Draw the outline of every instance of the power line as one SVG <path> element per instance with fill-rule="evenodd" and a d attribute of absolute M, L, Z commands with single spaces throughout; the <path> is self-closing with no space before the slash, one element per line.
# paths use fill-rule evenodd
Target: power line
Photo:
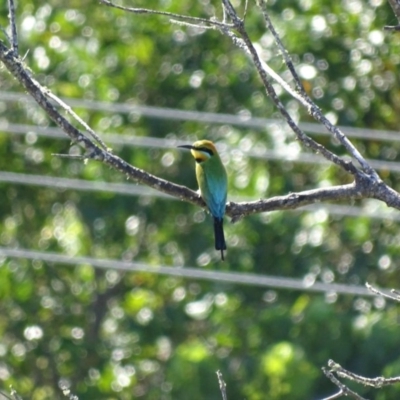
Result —
<path fill-rule="evenodd" d="M 378 207 L 374 210 L 369 207 L 360 207 L 343 205 L 329 204 L 311 204 L 313 205 L 308 205 L 295 210 L 290 211 L 297 212 L 301 212 L 302 210 L 306 210 L 312 212 L 316 212 L 320 210 L 324 210 L 329 214 L 338 216 L 358 218 L 365 218 L 381 220 L 387 220 L 400 221 L 400 213 L 396 210 L 391 209 L 385 211 Z M 378 202 L 376 199 L 374 202 Z"/>
<path fill-rule="evenodd" d="M 0 182 L 33 186 L 48 187 L 55 189 L 64 189 L 82 191 L 108 192 L 134 196 L 144 196 L 175 199 L 173 197 L 146 186 L 131 184 L 115 183 L 100 181 L 92 181 L 80 179 L 76 179 L 57 177 L 9 172 L 0 172 Z"/>
<path fill-rule="evenodd" d="M 122 261 L 114 259 L 101 259 L 89 257 L 75 257 L 64 255 L 59 253 L 43 252 L 25 249 L 15 249 L 0 247 L 0 255 L 6 257 L 21 259 L 38 260 L 46 262 L 70 265 L 88 264 L 100 269 L 112 269 L 122 271 L 143 272 L 192 279 L 209 280 L 209 281 L 229 283 L 240 285 L 248 285 L 281 289 L 297 290 L 307 292 L 334 293 L 351 295 L 370 296 L 374 295 L 363 286 L 329 283 L 310 281 L 306 279 L 298 279 L 246 273 L 224 272 L 207 270 L 190 267 L 186 267 L 154 266 L 143 263 Z"/>
<path fill-rule="evenodd" d="M 68 98 L 61 99 L 72 107 L 82 108 L 113 113 L 136 113 L 142 116 L 161 119 L 185 121 L 193 121 L 202 123 L 219 124 L 226 124 L 257 129 L 264 129 L 270 125 L 284 124 L 284 120 L 278 119 L 265 118 L 218 113 L 204 112 L 150 106 L 143 106 L 134 104 L 122 103 L 116 103 Z M 399 142 L 400 138 L 399 132 L 387 130 L 378 130 L 363 128 L 357 128 L 345 126 L 337 126 L 350 138 L 358 138 L 368 140 Z M 23 93 L 15 92 L 0 92 L 0 100 L 11 101 L 23 101 L 36 104 L 33 98 Z M 326 136 L 331 136 L 331 133 L 324 130 L 319 123 L 300 122 L 299 127 L 308 133 Z"/>
<path fill-rule="evenodd" d="M 82 191 L 99 192 L 109 192 L 132 196 L 142 196 L 175 200 L 177 198 L 142 185 L 137 185 L 125 183 L 116 183 L 100 181 L 94 181 L 57 177 L 9 172 L 0 171 L 0 182 L 32 186 L 47 187 L 57 190 L 61 189 Z M 332 215 L 352 217 L 363 217 L 367 216 L 372 219 L 400 221 L 400 214 L 395 211 L 384 211 L 381 209 L 372 209 L 370 202 L 366 207 L 362 207 L 328 204 L 315 204 L 302 207 L 296 210 L 288 210 L 294 212 L 300 212 L 305 211 L 314 212 L 323 210 Z M 247 198 L 234 198 L 232 201 L 240 202 L 241 201 L 252 201 Z"/>
<path fill-rule="evenodd" d="M 131 136 L 116 134 L 102 134 L 102 139 L 111 144 L 125 145 L 138 147 L 159 148 L 167 148 L 165 149 L 175 148 L 180 144 L 184 144 L 185 142 L 173 139 L 164 139 L 151 137 Z M 0 131 L 6 133 L 10 133 L 22 135 L 26 135 L 29 132 L 33 132 L 39 136 L 57 139 L 67 140 L 71 139 L 60 129 L 55 127 L 43 127 L 25 124 L 15 124 L 4 121 L 0 121 Z"/>
<path fill-rule="evenodd" d="M 309 153 L 301 153 L 293 155 L 272 150 L 264 149 L 255 149 L 257 150 L 243 151 L 244 154 L 252 158 L 282 162 L 290 162 L 317 165 L 331 165 L 330 162 L 318 155 Z M 172 149 L 183 143 L 182 141 L 174 139 L 165 139 L 150 137 L 138 137 L 114 134 L 103 134 L 102 139 L 106 142 L 112 144 L 125 145 L 138 147 Z M 34 132 L 41 136 L 60 139 L 69 139 L 59 128 L 39 127 L 33 125 L 4 123 L 0 124 L 0 131 L 17 134 L 26 134 L 29 132 Z M 367 159 L 367 162 L 374 168 L 378 170 L 386 170 L 392 172 L 400 172 L 400 163 L 391 161 Z"/>
<path fill-rule="evenodd" d="M 71 106 L 109 112 L 131 113 L 135 112 L 149 117 L 167 119 L 189 120 L 208 123 L 237 125 L 263 129 L 270 125 L 282 124 L 282 120 L 262 118 L 245 118 L 236 115 L 198 112 L 148 106 L 140 106 L 121 103 L 114 103 L 72 99 L 63 99 Z M 102 138 L 108 143 L 132 146 L 139 146 L 153 148 L 173 148 L 182 143 L 178 140 L 147 137 L 140 137 L 112 134 L 103 134 Z M 249 156 L 260 159 L 280 161 L 289 161 L 297 163 L 327 165 L 332 164 L 316 154 L 302 153 L 293 155 L 266 149 L 243 152 Z M 41 136 L 63 139 L 69 139 L 59 128 L 41 127 L 24 124 L 12 124 L 4 120 L 0 127 L 3 132 L 22 134 L 32 131 Z M 400 135 L 394 131 L 364 129 L 358 128 L 340 127 L 348 136 L 381 141 L 386 140 L 394 142 L 400 141 Z M 367 159 L 368 163 L 377 170 L 387 170 L 393 172 L 400 172 L 400 162 Z M 2 92 L 0 96 L 0 100 L 17 101 L 21 100 L 36 104 L 30 96 L 16 92 Z M 330 132 L 322 131 L 319 123 L 302 123 L 298 125 L 307 132 L 323 135 L 330 135 Z"/>

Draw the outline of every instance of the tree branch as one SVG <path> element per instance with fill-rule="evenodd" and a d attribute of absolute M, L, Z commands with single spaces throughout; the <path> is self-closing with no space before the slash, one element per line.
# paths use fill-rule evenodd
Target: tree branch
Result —
<path fill-rule="evenodd" d="M 224 22 L 220 22 L 216 20 L 196 17 L 167 12 L 149 9 L 140 8 L 136 8 L 126 7 L 114 4 L 108 0 L 100 0 L 100 4 L 106 5 L 107 6 L 136 14 L 141 14 L 158 15 L 170 17 L 181 20 L 187 21 L 193 24 L 197 24 L 196 26 L 202 28 L 206 28 L 208 24 L 212 27 L 221 27 L 232 28 L 233 26 Z M 199 23 L 207 25 L 198 25 Z"/>
<path fill-rule="evenodd" d="M 372 286 L 368 283 L 366 283 L 366 286 L 368 290 L 375 294 L 394 301 L 400 302 L 400 294 L 398 290 L 393 289 L 388 293 L 378 289 Z"/>
<path fill-rule="evenodd" d="M 378 181 L 381 181 L 378 175 L 346 136 L 324 116 L 320 109 L 311 99 L 305 90 L 297 73 L 293 64 L 293 62 L 287 50 L 284 46 L 271 20 L 267 11 L 266 5 L 264 0 L 259 0 L 259 4 L 266 22 L 266 25 L 272 34 L 278 47 L 291 74 L 294 79 L 298 93 L 291 89 L 289 85 L 285 85 L 285 87 L 293 97 L 299 100 L 307 109 L 309 113 L 314 119 L 323 124 L 328 131 L 332 133 L 335 138 L 345 147 L 349 154 L 356 159 L 365 172 Z M 289 86 L 290 90 L 287 89 Z"/>
<path fill-rule="evenodd" d="M 276 101 L 277 106 L 299 138 L 304 144 L 354 176 L 355 180 L 353 184 L 310 190 L 247 203 L 227 203 L 227 214 L 235 221 L 244 216 L 255 213 L 298 208 L 307 205 L 324 201 L 351 200 L 365 198 L 373 198 L 383 201 L 389 206 L 400 209 L 400 195 L 381 181 L 377 181 L 375 175 L 365 173 L 357 169 L 352 163 L 339 157 L 303 133 L 291 118 L 276 94 L 261 63 L 258 53 L 252 44 L 244 28 L 243 22 L 239 18 L 228 0 L 222 0 L 226 8 L 225 13 L 234 21 L 234 25 L 241 34 L 243 38 L 238 38 L 229 31 L 231 25 L 204 19 L 199 19 L 173 14 L 174 18 L 211 24 L 217 27 L 225 33 L 229 32 L 232 39 L 249 51 L 268 93 Z M 128 178 L 180 199 L 204 208 L 205 205 L 199 194 L 185 187 L 172 183 L 148 173 L 129 164 L 106 149 L 104 144 L 97 136 L 79 117 L 75 119 L 84 126 L 100 145 L 97 145 L 88 137 L 76 128 L 64 117 L 58 111 L 51 100 L 55 101 L 69 113 L 73 113 L 71 109 L 55 96 L 46 88 L 42 87 L 30 74 L 17 54 L 0 40 L 0 59 L 9 71 L 21 84 L 53 121 L 58 126 L 75 142 L 82 146 L 85 150 L 84 158 L 99 161 L 125 174 Z M 127 9 L 133 12 L 146 13 L 144 9 Z M 100 0 L 104 5 L 115 6 L 106 0 Z M 153 12 L 157 14 L 173 16 L 169 13 Z"/>
<path fill-rule="evenodd" d="M 400 24 L 400 0 L 388 0 L 389 3 L 396 17 Z M 400 25 L 395 25 L 397 26 L 385 26 L 384 28 L 387 30 L 400 30 Z"/>
<path fill-rule="evenodd" d="M 243 20 L 239 18 L 232 4 L 227 0 L 222 0 L 224 13 L 224 21 L 218 24 L 215 20 L 199 19 L 194 17 L 145 9 L 129 8 L 115 5 L 106 0 L 101 0 L 102 4 L 131 12 L 145 14 L 154 14 L 170 16 L 186 21 L 191 22 L 212 24 L 219 28 L 221 32 L 229 36 L 235 44 L 251 56 L 265 88 L 268 94 L 298 138 L 305 146 L 324 156 L 329 161 L 339 166 L 347 172 L 353 175 L 359 174 L 359 170 L 354 166 L 352 162 L 344 160 L 340 157 L 331 152 L 323 146 L 307 136 L 296 124 L 281 102 L 268 78 L 268 75 L 283 86 L 285 90 L 304 105 L 315 119 L 323 124 L 344 146 L 347 150 L 358 162 L 366 173 L 372 177 L 376 182 L 380 182 L 380 178 L 374 169 L 372 168 L 348 139 L 338 128 L 332 125 L 306 93 L 302 87 L 301 82 L 296 72 L 290 57 L 287 51 L 284 47 L 266 11 L 266 7 L 264 1 L 260 0 L 260 6 L 263 12 L 268 27 L 273 34 L 277 44 L 284 56 L 284 60 L 296 82 L 297 92 L 292 89 L 284 80 L 263 62 L 259 56 L 258 52 L 252 43 L 245 29 Z M 241 37 L 239 39 L 231 30 L 233 26 L 238 31 Z M 232 20 L 233 24 L 229 24 L 225 23 L 226 15 Z M 190 24 L 191 26 L 204 27 L 203 25 L 196 25 Z M 184 26 L 187 22 L 178 22 Z"/>
<path fill-rule="evenodd" d="M 8 0 L 9 18 L 11 34 L 11 42 L 12 48 L 15 54 L 18 54 L 18 39 L 16 25 L 15 7 L 14 0 Z"/>
<path fill-rule="evenodd" d="M 171 183 L 130 165 L 120 158 L 107 151 L 100 148 L 81 132 L 77 129 L 65 118 L 59 113 L 47 97 L 47 89 L 43 88 L 38 82 L 33 79 L 24 67 L 20 59 L 0 41 L 0 59 L 9 71 L 22 85 L 26 90 L 53 121 L 70 137 L 72 141 L 81 145 L 86 151 L 85 158 L 100 161 L 118 170 L 134 181 L 144 184 L 160 191 L 190 202 L 197 205 L 204 207 L 204 203 L 199 195 L 195 192 L 185 187 Z"/>
<path fill-rule="evenodd" d="M 55 95 L 49 90 L 47 90 L 49 89 L 45 90 L 45 94 L 50 98 L 57 103 L 68 113 L 82 125 L 88 132 L 97 142 L 100 146 L 102 148 L 107 151 L 107 147 L 106 145 L 100 137 L 89 127 L 87 123 L 80 118 L 72 109 L 72 108 Z"/>
<path fill-rule="evenodd" d="M 263 84 L 267 94 L 271 99 L 290 127 L 306 148 L 312 149 L 315 153 L 320 154 L 328 160 L 342 168 L 348 173 L 357 174 L 357 169 L 350 161 L 346 161 L 336 155 L 314 140 L 309 137 L 299 128 L 286 109 L 281 101 L 268 77 L 266 69 L 262 66 L 266 64 L 261 61 L 258 53 L 246 31 L 243 21 L 237 14 L 229 0 L 222 0 L 226 13 L 233 22 L 234 27 L 240 35 L 239 39 L 231 30 L 222 27 L 220 31 L 230 37 L 234 44 L 246 52 L 250 56 Z M 274 72 L 272 76 L 293 95 L 294 93 L 288 85 Z M 273 71 L 269 68 L 269 72 Z"/>
<path fill-rule="evenodd" d="M 343 396 L 350 397 L 351 397 L 357 400 L 367 400 L 359 395 L 355 392 L 350 389 L 336 378 L 332 370 L 328 370 L 327 368 L 322 368 L 323 371 L 326 376 L 339 388 L 339 392 L 333 395 L 323 399 L 321 400 L 332 400 Z"/>
<path fill-rule="evenodd" d="M 283 196 L 278 196 L 267 199 L 261 199 L 257 201 L 237 204 L 238 203 L 229 202 L 227 206 L 227 214 L 232 217 L 233 222 L 245 216 L 256 213 L 280 210 L 289 210 L 324 201 L 334 201 L 354 199 L 360 199 L 364 197 L 363 193 L 364 191 L 361 185 L 355 183 L 352 184 L 337 186 L 326 188 L 314 189 L 297 193 L 293 193 Z"/>
<path fill-rule="evenodd" d="M 339 364 L 332 360 L 328 360 L 328 365 L 332 372 L 333 372 L 339 377 L 348 379 L 363 385 L 372 387 L 378 389 L 384 386 L 392 385 L 396 383 L 400 383 L 400 377 L 386 378 L 382 377 L 368 378 L 362 376 L 354 373 L 345 369 Z"/>
<path fill-rule="evenodd" d="M 216 372 L 222 397 L 223 400 L 227 400 L 226 388 L 226 384 L 223 378 L 222 374 L 219 369 L 217 372 Z"/>

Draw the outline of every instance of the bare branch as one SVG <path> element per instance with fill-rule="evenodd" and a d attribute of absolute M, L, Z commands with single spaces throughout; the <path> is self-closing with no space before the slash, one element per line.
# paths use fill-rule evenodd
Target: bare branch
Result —
<path fill-rule="evenodd" d="M 21 61 L 0 41 L 0 59 L 9 71 L 23 86 L 27 91 L 44 110 L 51 119 L 75 142 L 81 145 L 86 151 L 86 158 L 100 161 L 120 171 L 129 178 L 163 192 L 203 207 L 206 205 L 197 193 L 185 187 L 171 183 L 130 165 L 120 158 L 98 147 L 87 137 L 81 132 L 68 122 L 69 121 L 58 112 L 47 97 L 46 91 L 38 82 L 33 79 L 24 67 Z"/>
<path fill-rule="evenodd" d="M 179 26 L 184 26 L 199 29 L 204 29 L 202 30 L 209 29 L 216 29 L 212 26 L 208 26 L 204 25 L 194 24 L 188 22 L 172 19 L 170 19 L 170 22 Z"/>
<path fill-rule="evenodd" d="M 297 99 L 305 106 L 312 117 L 323 124 L 329 132 L 331 132 L 334 136 L 358 162 L 365 172 L 372 176 L 378 181 L 380 180 L 378 175 L 346 136 L 325 117 L 317 105 L 313 102 L 304 89 L 300 79 L 296 71 L 291 58 L 288 52 L 284 46 L 275 28 L 274 27 L 267 11 L 266 5 L 264 0 L 259 0 L 259 4 L 266 22 L 267 27 L 271 32 L 289 70 L 295 82 L 297 93 L 291 89 L 289 85 L 282 85 L 282 82 L 279 82 L 293 97 Z M 277 74 L 271 75 L 276 80 Z"/>
<path fill-rule="evenodd" d="M 221 22 L 214 19 L 210 19 L 195 17 L 173 13 L 155 10 L 140 8 L 134 8 L 121 6 L 114 4 L 108 0 L 100 0 L 100 3 L 107 6 L 119 9 L 124 11 L 131 12 L 137 14 L 145 14 L 160 15 L 170 17 L 174 19 L 180 19 L 184 21 L 189 22 L 196 23 L 196 26 L 200 27 L 205 28 L 201 23 L 217 27 L 221 27 L 232 28 L 232 25 Z"/>
<path fill-rule="evenodd" d="M 250 214 L 269 211 L 295 209 L 310 204 L 326 201 L 352 200 L 366 198 L 377 198 L 393 208 L 400 209 L 400 194 L 395 191 L 383 183 L 376 185 L 370 176 L 359 175 L 352 184 L 315 189 L 271 198 L 264 200 L 263 199 L 253 202 L 236 204 L 234 203 L 228 203 L 227 208 L 227 214 L 232 217 L 232 221 L 236 221 L 242 217 Z"/>
<path fill-rule="evenodd" d="M 12 43 L 11 39 L 8 34 L 6 30 L 3 26 L 0 25 L 0 30 L 2 31 L 6 38 L 8 42 L 8 43 L 12 45 Z"/>
<path fill-rule="evenodd" d="M 387 378 L 381 377 L 371 378 L 367 378 L 360 375 L 354 373 L 345 369 L 339 364 L 332 360 L 328 360 L 328 365 L 334 373 L 340 377 L 348 379 L 356 382 L 361 384 L 365 386 L 370 386 L 376 389 L 378 389 L 384 386 L 392 385 L 400 382 L 400 377 Z"/>
<path fill-rule="evenodd" d="M 267 21 L 267 26 L 271 29 L 284 57 L 284 58 L 296 81 L 298 90 L 301 94 L 295 91 L 262 61 L 257 51 L 253 45 L 244 27 L 243 20 L 239 18 L 232 4 L 227 0 L 223 0 L 224 19 L 222 23 L 218 23 L 214 20 L 209 20 L 147 9 L 131 8 L 117 6 L 106 0 L 101 0 L 102 4 L 131 12 L 138 13 L 155 14 L 167 16 L 171 16 L 185 20 L 206 23 L 211 23 L 219 28 L 222 32 L 230 37 L 236 45 L 243 49 L 251 56 L 268 94 L 299 139 L 305 146 L 311 148 L 314 152 L 322 154 L 327 160 L 339 166 L 347 172 L 355 175 L 359 173 L 356 167 L 350 162 L 345 160 L 331 152 L 323 146 L 307 136 L 296 124 L 281 102 L 267 76 L 266 72 L 277 81 L 292 95 L 300 101 L 306 106 L 312 116 L 323 124 L 346 148 L 349 152 L 359 163 L 362 167 L 376 182 L 380 182 L 380 179 L 376 172 L 372 169 L 358 151 L 341 131 L 330 123 L 328 119 L 324 117 L 318 107 L 311 101 L 302 87 L 300 80 L 297 75 L 292 62 L 278 35 L 277 34 L 267 13 L 264 1 L 261 0 L 261 5 Z M 241 36 L 240 38 L 233 34 L 229 28 L 235 27 Z M 224 23 L 227 15 L 233 21 L 233 25 Z"/>
<path fill-rule="evenodd" d="M 244 12 L 243 17 L 243 21 L 245 21 L 247 15 L 248 7 L 248 0 L 245 0 Z"/>
<path fill-rule="evenodd" d="M 332 370 L 329 370 L 325 368 L 321 368 L 326 376 L 340 389 L 339 392 L 334 395 L 327 398 L 321 399 L 324 400 L 329 400 L 338 398 L 344 396 L 348 396 L 353 398 L 357 400 L 367 400 L 359 395 L 355 392 L 350 389 L 336 378 Z"/>
<path fill-rule="evenodd" d="M 355 183 L 351 184 L 310 190 L 297 193 L 293 193 L 283 196 L 278 196 L 267 199 L 262 199 L 257 201 L 246 203 L 240 203 L 240 204 L 229 202 L 227 206 L 227 214 L 232 217 L 233 222 L 234 222 L 245 216 L 255 213 L 266 212 L 280 210 L 285 210 L 294 209 L 311 204 L 323 201 L 337 201 L 347 199 L 359 199 L 363 197 L 363 188 Z"/>
<path fill-rule="evenodd" d="M 287 118 L 292 127 L 303 142 L 317 152 L 321 152 L 327 159 L 354 175 L 355 179 L 354 184 L 305 191 L 253 202 L 237 204 L 232 202 L 227 205 L 227 214 L 235 221 L 242 217 L 253 213 L 292 209 L 323 201 L 351 200 L 365 198 L 373 198 L 378 199 L 395 208 L 400 209 L 400 195 L 381 181 L 377 182 L 373 177 L 366 175 L 360 171 L 351 163 L 342 159 L 308 137 L 299 129 L 286 111 L 278 98 L 263 69 L 259 67 L 260 60 L 255 49 L 243 28 L 243 24 L 227 1 L 222 0 L 228 4 L 225 11 L 229 18 L 236 18 L 235 23 L 239 31 L 243 30 L 243 38 L 236 38 L 250 50 L 262 78 L 271 96 L 277 101 L 278 107 Z M 85 150 L 85 154 L 80 158 L 100 161 L 118 170 L 134 181 L 144 184 L 159 191 L 204 208 L 205 204 L 197 193 L 185 187 L 169 182 L 130 165 L 120 158 L 107 151 L 100 140 L 100 147 L 72 125 L 66 118 L 62 116 L 54 106 L 51 100 L 54 100 L 70 113 L 69 107 L 52 95 L 34 79 L 24 66 L 23 62 L 13 51 L 0 42 L 0 59 L 13 76 L 20 82 L 25 89 L 54 122 L 70 137 L 72 141 L 81 145 Z M 222 24 L 221 31 L 228 31 L 228 24 Z M 78 121 L 88 127 L 77 116 Z M 232 34 L 232 38 L 236 37 Z"/>
<path fill-rule="evenodd" d="M 87 161 L 88 159 L 89 158 L 85 155 L 66 154 L 65 154 L 54 153 L 50 154 L 55 157 L 69 159 L 79 160 L 83 161 Z"/>
<path fill-rule="evenodd" d="M 299 79 L 290 58 L 270 20 L 265 8 L 263 10 L 268 26 L 273 34 L 284 57 L 289 69 L 293 75 L 296 82 L 296 86 L 300 93 L 295 91 L 262 61 L 257 51 L 248 35 L 243 22 L 238 16 L 232 4 L 227 0 L 222 0 L 227 12 L 242 40 L 237 39 L 233 42 L 243 49 L 250 55 L 268 94 L 300 141 L 307 147 L 311 148 L 317 153 L 321 153 L 325 158 L 334 163 L 353 175 L 357 173 L 357 169 L 352 163 L 346 162 L 306 135 L 297 125 L 293 120 L 281 102 L 268 78 L 267 73 L 295 98 L 301 102 L 307 109 L 310 115 L 325 126 L 345 147 L 352 156 L 358 161 L 362 168 L 379 183 L 380 179 L 376 172 L 372 169 L 358 151 L 341 131 L 330 123 L 317 106 L 310 99 L 302 87 Z M 226 35 L 228 30 L 221 29 Z M 233 34 L 228 34 L 232 38 Z"/>
<path fill-rule="evenodd" d="M 257 51 L 253 45 L 245 29 L 243 20 L 239 18 L 232 4 L 227 0 L 222 0 L 223 4 L 224 18 L 222 23 L 212 20 L 153 10 L 137 8 L 131 8 L 115 5 L 107 0 L 100 0 L 102 4 L 120 9 L 126 11 L 145 14 L 155 14 L 174 17 L 189 21 L 206 23 L 216 26 L 233 40 L 234 44 L 243 49 L 251 56 L 268 94 L 286 120 L 289 125 L 306 147 L 313 149 L 315 153 L 320 153 L 328 160 L 336 164 L 346 171 L 354 175 L 358 173 L 357 169 L 350 161 L 345 161 L 306 135 L 297 125 L 293 120 L 280 101 L 272 85 L 268 80 L 266 72 L 275 80 L 282 85 L 284 89 L 301 102 L 308 110 L 311 116 L 324 125 L 344 146 L 347 150 L 358 162 L 366 173 L 379 183 L 380 179 L 376 172 L 361 155 L 344 134 L 327 119 L 316 105 L 312 101 L 304 90 L 288 53 L 278 35 L 266 10 L 266 6 L 264 0 L 259 1 L 262 10 L 268 27 L 272 33 L 288 67 L 292 74 L 296 83 L 297 92 L 293 90 L 290 86 L 262 61 Z M 242 38 L 239 38 L 230 31 L 232 27 L 236 28 Z M 227 15 L 233 21 L 233 25 L 225 23 Z M 193 26 L 204 27 L 201 25 L 195 25 Z"/>
<path fill-rule="evenodd" d="M 103 141 L 86 122 L 81 119 L 72 109 L 72 108 L 55 95 L 49 90 L 45 90 L 46 95 L 57 103 L 68 113 L 82 125 L 89 133 L 99 144 L 104 150 L 108 150 L 106 145 Z"/>
<path fill-rule="evenodd" d="M 373 293 L 388 299 L 400 302 L 400 293 L 393 289 L 392 288 L 391 293 L 388 293 L 378 289 L 372 286 L 368 283 L 366 283 L 366 286 L 368 290 L 369 290 Z"/>
<path fill-rule="evenodd" d="M 155 189 L 204 208 L 205 204 L 197 193 L 185 187 L 169 182 L 130 165 L 120 158 L 96 146 L 92 141 L 76 128 L 64 117 L 59 113 L 48 98 L 46 89 L 33 79 L 24 67 L 20 59 L 0 41 L 0 59 L 11 73 L 23 86 L 27 91 L 44 110 L 51 119 L 75 142 L 81 145 L 86 151 L 84 158 L 100 161 L 122 172 L 129 178 L 135 181 L 146 185 Z M 354 184 L 294 193 L 266 200 L 261 200 L 256 202 L 239 204 L 229 203 L 227 207 L 227 215 L 236 220 L 242 217 L 253 213 L 297 208 L 305 205 L 323 201 L 331 201 L 355 199 L 366 197 L 375 197 L 388 202 L 393 207 L 400 209 L 400 195 L 383 184 L 379 191 L 373 191 L 374 187 L 367 178 L 357 180 Z"/>
<path fill-rule="evenodd" d="M 279 49 L 282 55 L 286 65 L 295 81 L 296 88 L 301 95 L 306 98 L 307 94 L 297 73 L 294 67 L 293 62 L 289 53 L 283 44 L 281 39 L 276 30 L 268 13 L 266 4 L 264 0 L 258 0 L 258 4 L 263 14 L 268 29 L 272 34 Z"/>
<path fill-rule="evenodd" d="M 267 93 L 298 138 L 305 146 L 312 149 L 315 153 L 319 153 L 325 157 L 328 160 L 345 170 L 345 171 L 354 175 L 357 174 L 357 169 L 350 161 L 345 161 L 309 137 L 300 129 L 282 103 L 268 78 L 266 71 L 263 67 L 263 63 L 260 58 L 258 53 L 246 31 L 243 22 L 239 17 L 229 0 L 222 0 L 227 13 L 232 21 L 236 29 L 240 33 L 241 40 L 235 39 L 234 43 L 246 51 L 251 57 Z M 234 35 L 229 32 L 230 39 L 234 39 Z M 221 31 L 227 35 L 227 30 L 225 29 Z"/>
<path fill-rule="evenodd" d="M 107 149 L 107 147 L 101 139 L 70 107 L 55 95 L 49 90 L 42 88 L 45 94 L 52 99 L 61 106 L 64 110 L 75 118 L 91 135 L 100 145 L 103 149 Z M 18 39 L 16 25 L 15 7 L 14 0 L 8 0 L 9 16 L 10 25 L 11 33 L 11 42 L 12 48 L 16 56 L 18 55 Z"/>
<path fill-rule="evenodd" d="M 219 385 L 223 400 L 227 400 L 226 388 L 226 384 L 223 378 L 222 374 L 219 369 L 216 373 L 218 378 Z"/>
<path fill-rule="evenodd" d="M 9 19 L 11 32 L 11 42 L 12 48 L 16 56 L 18 53 L 18 39 L 16 25 L 15 7 L 14 0 L 8 0 L 9 15 Z"/>
<path fill-rule="evenodd" d="M 381 376 L 373 378 L 368 378 L 354 373 L 345 369 L 339 364 L 329 359 L 328 364 L 330 369 L 322 368 L 324 373 L 333 383 L 339 387 L 339 392 L 329 397 L 322 399 L 323 400 L 332 400 L 344 396 L 352 397 L 358 400 L 366 400 L 355 392 L 350 390 L 346 385 L 339 381 L 337 377 L 351 380 L 364 386 L 369 386 L 379 390 L 381 387 L 400 383 L 400 376 L 391 378 L 386 378 Z M 366 283 L 366 288 L 373 293 L 392 300 L 400 301 L 400 293 L 394 290 L 391 290 L 392 295 L 371 286 L 370 284 Z"/>
<path fill-rule="evenodd" d="M 343 391 L 341 390 L 339 390 L 339 392 L 333 395 L 322 399 L 323 400 L 331 400 L 339 398 L 345 395 Z M 333 376 L 332 376 L 332 380 L 331 378 L 331 374 L 332 375 L 329 371 L 326 371 L 324 370 L 325 375 L 330 378 L 334 383 L 336 382 L 336 378 Z"/>
<path fill-rule="evenodd" d="M 400 0 L 388 0 L 389 3 L 396 17 L 400 24 Z M 399 30 L 400 28 L 399 26 L 396 27 L 399 28 L 395 30 Z M 387 29 L 390 27 L 384 27 Z M 393 26 L 392 28 L 394 28 Z"/>

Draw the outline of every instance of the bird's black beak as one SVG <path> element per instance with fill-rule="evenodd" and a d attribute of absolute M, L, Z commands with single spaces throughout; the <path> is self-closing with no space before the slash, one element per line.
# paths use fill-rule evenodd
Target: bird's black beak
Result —
<path fill-rule="evenodd" d="M 181 145 L 176 147 L 180 148 L 193 149 L 195 148 L 191 145 Z"/>

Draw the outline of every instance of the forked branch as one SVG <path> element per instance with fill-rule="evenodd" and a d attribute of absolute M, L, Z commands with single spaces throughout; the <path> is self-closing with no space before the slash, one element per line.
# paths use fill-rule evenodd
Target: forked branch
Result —
<path fill-rule="evenodd" d="M 324 367 L 322 369 L 324 373 L 339 389 L 337 393 L 321 400 L 331 400 L 346 396 L 358 400 L 367 400 L 351 389 L 350 389 L 338 379 L 345 379 L 350 380 L 364 386 L 368 386 L 377 389 L 379 389 L 383 387 L 400 383 L 400 376 L 398 377 L 386 378 L 381 376 L 373 378 L 368 378 L 354 373 L 344 368 L 339 364 L 332 360 L 328 360 L 328 368 Z M 400 292 L 392 289 L 390 294 L 385 291 L 383 291 L 376 288 L 367 283 L 366 287 L 373 293 L 384 298 L 400 302 Z"/>
<path fill-rule="evenodd" d="M 317 119 L 325 125 L 328 124 L 333 133 L 346 147 L 351 155 L 360 163 L 362 168 L 358 169 L 353 163 L 338 156 L 305 134 L 292 119 L 277 95 L 270 81 L 274 79 L 310 109 L 311 114 L 319 114 L 319 110 L 304 93 L 297 82 L 297 91 L 293 89 L 268 67 L 260 58 L 246 31 L 243 20 L 239 18 L 234 8 L 228 0 L 221 0 L 225 11 L 222 22 L 214 18 L 210 19 L 194 17 L 153 10 L 130 8 L 115 5 L 107 0 L 101 0 L 102 4 L 129 12 L 150 15 L 156 14 L 198 26 L 202 28 L 207 27 L 219 30 L 230 37 L 235 43 L 249 54 L 268 94 L 304 146 L 311 149 L 353 176 L 354 180 L 353 184 L 305 191 L 253 202 L 241 203 L 228 203 L 227 214 L 235 220 L 254 213 L 292 209 L 323 201 L 333 201 L 372 198 L 378 199 L 395 208 L 400 209 L 400 195 L 381 181 L 375 171 L 371 169 L 355 148 L 341 132 L 337 131 L 322 114 Z M 74 113 L 70 108 L 47 89 L 40 85 L 32 76 L 18 54 L 18 41 L 16 29 L 12 29 L 11 48 L 0 41 L 0 59 L 9 71 L 44 110 L 51 120 L 65 132 L 74 143 L 78 143 L 85 151 L 83 158 L 97 160 L 118 170 L 129 178 L 162 192 L 202 207 L 206 206 L 197 193 L 187 188 L 159 178 L 129 164 L 111 152 L 91 128 Z M 80 131 L 65 118 L 56 107 L 57 105 L 72 116 L 78 123 L 84 126 L 86 132 Z M 286 64 L 293 73 L 294 81 L 298 81 L 293 64 L 286 50 L 282 47 Z M 269 29 L 274 29 L 267 14 L 265 14 L 265 3 L 260 1 Z M 15 17 L 15 9 L 10 14 L 10 26 L 16 26 Z M 279 46 L 283 46 L 277 34 L 275 39 Z M 10 0 L 10 7 L 14 3 Z M 231 19 L 232 24 L 226 22 Z"/>

